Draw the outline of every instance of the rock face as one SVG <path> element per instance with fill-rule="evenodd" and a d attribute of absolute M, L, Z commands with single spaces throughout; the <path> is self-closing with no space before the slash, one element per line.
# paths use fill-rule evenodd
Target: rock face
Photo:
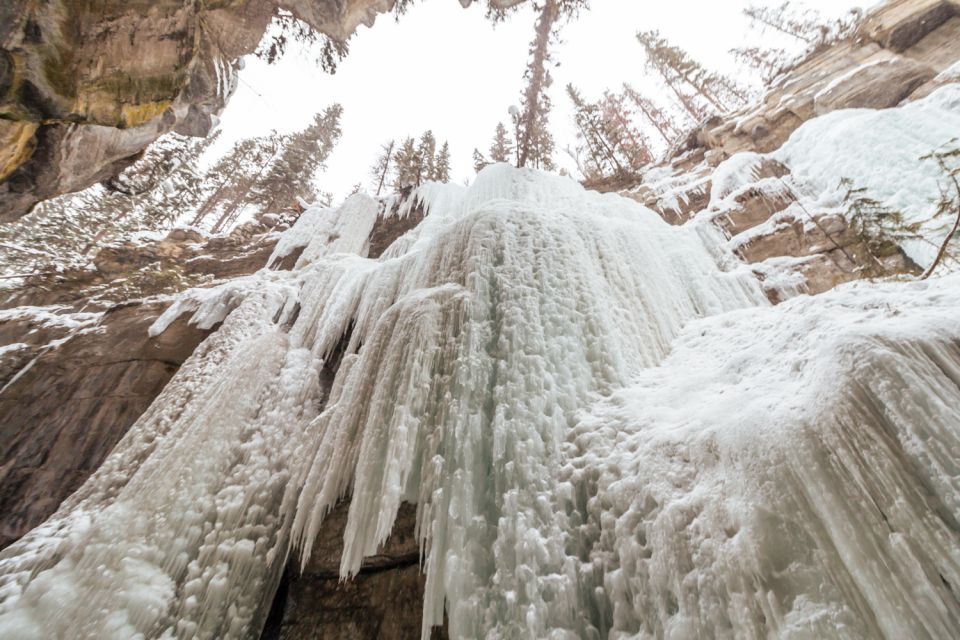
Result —
<path fill-rule="evenodd" d="M 59 346 L 26 346 L 17 378 L 7 372 L 6 383 L 0 396 L 0 411 L 4 416 L 0 430 L 4 453 L 0 469 L 0 547 L 4 547 L 38 525 L 98 467 L 116 443 L 156 397 L 184 361 L 208 333 L 179 321 L 155 340 L 147 337 L 147 329 L 167 305 L 162 302 L 118 306 L 104 313 L 102 319 L 85 330 L 69 330 Z M 44 327 L 32 323 L 25 336 L 48 345 L 65 330 L 62 326 Z M 14 329 L 7 322 L 0 325 L 5 332 Z"/>
<path fill-rule="evenodd" d="M 104 249 L 95 258 L 96 269 L 38 278 L 0 300 L 0 334 L 0 344 L 7 345 L 0 363 L 0 452 L 0 547 L 5 547 L 48 517 L 60 503 L 86 480 L 208 334 L 180 319 L 155 339 L 148 336 L 148 328 L 169 304 L 157 295 L 174 293 L 190 286 L 251 274 L 264 266 L 277 241 L 277 230 L 287 228 L 294 218 L 272 216 L 268 223 L 250 222 L 225 235 L 206 239 L 194 232 L 174 229 L 164 240 L 146 245 L 129 243 Z"/>
<path fill-rule="evenodd" d="M 809 119 L 838 109 L 864 107 L 883 108 L 895 106 L 921 89 L 960 57 L 960 2 L 953 0 L 892 0 L 871 13 L 855 37 L 814 53 L 778 80 L 776 85 L 765 97 L 761 105 L 727 117 L 708 121 L 692 136 L 683 156 L 676 158 L 677 165 L 688 171 L 703 160 L 706 154 L 712 154 L 713 164 L 740 151 L 768 152 L 779 148 L 799 126 Z"/>
<path fill-rule="evenodd" d="M 181 318 L 153 339 L 147 329 L 169 304 L 168 298 L 156 298 L 195 284 L 198 276 L 211 283 L 252 273 L 266 266 L 281 230 L 293 223 L 294 216 L 265 216 L 263 221 L 243 224 L 228 235 L 205 238 L 189 230 L 174 230 L 163 240 L 147 244 L 130 243 L 104 249 L 95 257 L 96 270 L 34 281 L 0 301 L 0 346 L 0 415 L 0 548 L 6 547 L 52 514 L 96 469 L 210 331 L 201 330 Z M 411 508 L 381 556 L 368 562 L 356 580 L 345 587 L 336 576 L 346 510 L 340 509 L 330 523 L 339 522 L 341 529 L 325 529 L 304 575 L 292 566 L 276 603 L 277 614 L 265 633 L 284 638 L 409 638 L 419 634 L 423 582 Z M 424 218 L 419 209 L 402 218 L 380 217 L 370 233 L 370 254 L 376 255 Z M 136 295 L 128 293 L 124 286 L 143 273 L 159 274 L 155 279 L 142 279 Z M 124 297 L 156 296 L 118 305 L 111 300 Z M 273 268 L 290 270 L 297 260 L 283 260 Z"/>
<path fill-rule="evenodd" d="M 235 59 L 254 51 L 276 10 L 288 10 L 330 37 L 345 40 L 360 23 L 370 23 L 377 13 L 391 9 L 395 0 L 220 0 L 202 3 L 173 0 L 150 2 L 122 2 L 107 0 L 72 2 L 61 0 L 41 3 L 13 0 L 0 8 L 0 220 L 16 219 L 42 199 L 81 189 L 117 174 L 162 134 L 173 130 L 185 135 L 205 136 L 236 85 Z"/>
<path fill-rule="evenodd" d="M 617 185 L 613 188 L 644 203 L 672 224 L 682 224 L 700 214 L 711 218 L 731 240 L 731 248 L 765 280 L 771 300 L 780 301 L 783 279 L 776 283 L 769 280 L 771 270 L 793 274 L 789 290 L 816 294 L 858 278 L 917 273 L 919 269 L 895 246 L 868 238 L 834 211 L 808 210 L 786 186 L 791 169 L 767 158 L 753 168 L 752 184 L 746 184 L 724 207 L 722 215 L 710 213 L 712 203 L 726 194 L 715 194 L 715 172 L 720 164 L 739 153 L 770 153 L 780 148 L 806 121 L 842 109 L 858 108 L 887 109 L 922 98 L 947 82 L 941 73 L 960 59 L 960 4 L 954 0 L 893 0 L 871 12 L 855 37 L 814 53 L 781 77 L 760 104 L 722 118 L 711 118 L 689 136 L 685 145 L 656 172 L 669 177 L 658 177 L 653 184 Z"/>
<path fill-rule="evenodd" d="M 402 640 L 419 637 L 421 629 L 422 597 L 425 579 L 420 566 L 420 548 L 415 536 L 416 510 L 411 504 L 402 503 L 393 533 L 378 555 L 366 559 L 359 574 L 351 581 L 341 582 L 339 572 L 349 501 L 343 501 L 329 516 L 313 548 L 310 561 L 302 571 L 296 565 L 289 568 L 277 596 L 273 610 L 262 635 L 262 640 L 353 640 L 359 638 L 376 638 L 382 640 Z M 436 628 L 432 636 L 438 640 L 448 637 L 442 629 Z"/>

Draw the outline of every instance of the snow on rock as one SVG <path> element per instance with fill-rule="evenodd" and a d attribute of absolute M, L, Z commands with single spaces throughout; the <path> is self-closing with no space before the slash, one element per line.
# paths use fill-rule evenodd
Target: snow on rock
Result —
<path fill-rule="evenodd" d="M 952 221 L 945 217 L 931 219 L 941 195 L 941 187 L 948 185 L 936 163 L 920 159 L 937 150 L 944 151 L 952 144 L 957 145 L 960 132 L 960 85 L 953 84 L 942 87 L 924 99 L 897 108 L 880 110 L 856 109 L 837 111 L 809 121 L 800 127 L 783 147 L 771 156 L 791 168 L 793 181 L 803 186 L 805 192 L 836 200 L 842 196 L 841 178 L 850 179 L 854 188 L 864 188 L 869 196 L 902 213 L 906 221 L 924 223 L 923 233 L 925 240 L 904 240 L 903 249 L 918 265 L 929 266 Z"/>
<path fill-rule="evenodd" d="M 272 264 L 299 249 L 304 249 L 298 261 L 298 266 L 309 263 L 324 255 L 331 255 L 344 252 L 353 253 L 360 253 L 377 217 L 378 209 L 378 202 L 366 194 L 359 193 L 350 197 L 338 208 L 312 206 L 305 211 L 290 230 L 282 235 L 267 264 Z"/>
<path fill-rule="evenodd" d="M 450 637 L 821 636 L 825 630 L 849 630 L 849 637 L 936 635 L 960 622 L 948 584 L 960 584 L 956 529 L 960 359 L 957 280 L 852 288 L 823 299 L 802 297 L 773 310 L 746 270 L 726 271 L 722 239 L 702 225 L 672 227 L 631 199 L 588 192 L 569 179 L 494 164 L 469 187 L 427 185 L 411 197 L 430 214 L 377 260 L 363 258 L 375 208 L 361 196 L 336 209 L 314 209 L 285 234 L 282 247 L 306 247 L 294 272 L 269 271 L 180 298 L 153 331 L 185 312 L 205 327 L 221 322 L 96 473 L 52 518 L 0 554 L 0 637 L 239 638 L 257 634 L 291 549 L 305 562 L 325 516 L 339 499 L 350 498 L 340 575 L 353 576 L 390 534 L 401 502 L 415 503 L 426 577 L 423 636 L 447 618 Z M 319 374 L 334 352 L 340 362 L 328 391 Z"/>
<path fill-rule="evenodd" d="M 0 310 L 0 323 L 19 321 L 28 322 L 34 327 L 59 327 L 75 330 L 93 327 L 103 316 L 103 312 L 77 312 L 66 306 L 49 306 L 45 307 L 27 306 L 22 306 Z"/>
<path fill-rule="evenodd" d="M 934 78 L 934 82 L 939 83 L 956 82 L 960 82 L 960 59 L 940 73 Z"/>
<path fill-rule="evenodd" d="M 755 182 L 759 177 L 759 173 L 765 158 L 760 154 L 752 152 L 742 152 L 735 155 L 721 163 L 714 172 L 712 178 L 713 182 L 710 206 L 716 208 L 722 206 L 725 200 L 742 188 Z"/>

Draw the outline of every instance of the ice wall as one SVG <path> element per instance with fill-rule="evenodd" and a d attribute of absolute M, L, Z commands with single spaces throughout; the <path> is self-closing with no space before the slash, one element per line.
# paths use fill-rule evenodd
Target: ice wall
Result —
<path fill-rule="evenodd" d="M 727 264 L 713 233 L 697 226 L 672 227 L 632 200 L 586 192 L 571 180 L 497 165 L 484 170 L 472 187 L 427 185 L 399 209 L 424 206 L 430 214 L 375 261 L 363 257 L 378 203 L 358 195 L 337 209 L 313 209 L 283 238 L 277 257 L 303 247 L 296 271 L 271 271 L 181 296 L 153 329 L 158 331 L 183 312 L 208 328 L 222 322 L 97 472 L 50 520 L 0 555 L 0 637 L 234 638 L 256 636 L 291 548 L 306 558 L 326 513 L 340 499 L 351 499 L 341 573 L 350 577 L 389 535 L 401 501 L 416 502 L 425 569 L 424 635 L 447 614 L 451 637 L 565 637 L 816 634 L 836 619 L 854 638 L 877 631 L 940 630 L 956 618 L 956 529 L 955 444 L 958 371 L 955 280 L 902 290 L 895 285 L 769 308 L 752 276 Z M 890 535 L 880 527 L 878 512 L 895 522 Z"/>

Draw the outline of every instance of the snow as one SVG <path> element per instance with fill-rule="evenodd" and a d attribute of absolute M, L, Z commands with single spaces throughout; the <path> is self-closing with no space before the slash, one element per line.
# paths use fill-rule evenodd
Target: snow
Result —
<path fill-rule="evenodd" d="M 934 78 L 933 82 L 938 83 L 955 82 L 960 81 L 960 59 L 940 73 Z"/>
<path fill-rule="evenodd" d="M 834 78 L 815 94 L 814 100 L 818 101 L 827 96 L 838 88 L 848 83 L 851 79 L 865 70 L 871 67 L 891 64 L 893 58 L 882 58 L 884 59 L 875 60 L 865 63 L 853 68 L 847 72 Z"/>
<path fill-rule="evenodd" d="M 493 164 L 470 187 L 425 185 L 391 215 L 422 207 L 428 216 L 375 261 L 364 257 L 378 208 L 363 195 L 338 208 L 311 208 L 282 238 L 274 258 L 305 248 L 294 271 L 262 270 L 253 276 L 182 295 L 150 330 L 155 335 L 183 313 L 204 328 L 220 324 L 90 479 L 46 522 L 0 554 L 0 637 L 247 637 L 258 633 L 289 555 L 305 564 L 326 514 L 341 498 L 350 500 L 341 576 L 353 576 L 391 533 L 401 501 L 415 503 L 426 578 L 423 637 L 446 617 L 453 638 L 802 637 L 945 637 L 960 624 L 960 609 L 948 586 L 960 583 L 958 460 L 960 453 L 960 281 L 956 275 L 917 284 L 860 285 L 770 308 L 755 277 L 732 263 L 723 236 L 701 224 L 674 228 L 631 199 L 588 192 L 569 179 Z M 331 384 L 322 382 L 325 363 L 333 353 L 344 354 Z"/>
<path fill-rule="evenodd" d="M 710 207 L 714 209 L 721 209 L 725 207 L 727 201 L 755 183 L 758 179 L 765 159 L 763 155 L 752 152 L 742 152 L 732 156 L 717 166 L 713 173 Z"/>
<path fill-rule="evenodd" d="M 960 547 L 953 524 L 960 503 L 956 461 L 960 446 L 960 389 L 955 385 L 960 368 L 956 314 L 960 309 L 960 278 L 953 276 L 928 284 L 856 285 L 814 298 L 802 296 L 777 307 L 736 311 L 691 323 L 675 342 L 670 357 L 596 405 L 575 425 L 565 452 L 569 461 L 560 479 L 579 489 L 587 513 L 584 523 L 569 535 L 575 540 L 589 540 L 592 560 L 604 567 L 599 584 L 613 608 L 611 637 L 708 637 L 721 634 L 733 637 L 951 637 L 960 619 L 960 608 L 949 587 L 960 575 Z"/>
<path fill-rule="evenodd" d="M 793 181 L 814 197 L 835 200 L 842 197 L 840 179 L 849 178 L 855 188 L 864 188 L 869 196 L 902 213 L 906 222 L 922 222 L 925 241 L 905 240 L 902 246 L 911 259 L 921 266 L 928 266 L 932 261 L 952 222 L 948 217 L 932 218 L 940 197 L 940 188 L 947 184 L 935 162 L 921 161 L 922 157 L 956 143 L 960 128 L 960 85 L 945 85 L 926 98 L 897 108 L 882 110 L 856 109 L 837 111 L 809 121 L 799 128 L 784 146 L 771 156 L 790 167 Z"/>
<path fill-rule="evenodd" d="M 6 345 L 0 346 L 0 358 L 9 353 L 14 353 L 30 347 L 30 345 L 26 343 L 11 343 Z"/>
<path fill-rule="evenodd" d="M 37 328 L 48 328 L 59 327 L 67 329 L 81 329 L 95 325 L 103 316 L 103 312 L 75 312 L 68 306 L 55 306 L 46 307 L 30 306 L 23 306 L 0 310 L 0 323 L 17 322 L 26 322 Z"/>
<path fill-rule="evenodd" d="M 271 265 L 299 249 L 304 249 L 298 260 L 298 265 L 309 264 L 324 255 L 331 255 L 344 251 L 356 253 L 366 253 L 362 249 L 377 218 L 379 206 L 378 202 L 366 194 L 359 193 L 349 197 L 339 208 L 331 208 L 320 206 L 312 206 L 303 213 L 288 233 L 283 233 L 268 262 Z"/>

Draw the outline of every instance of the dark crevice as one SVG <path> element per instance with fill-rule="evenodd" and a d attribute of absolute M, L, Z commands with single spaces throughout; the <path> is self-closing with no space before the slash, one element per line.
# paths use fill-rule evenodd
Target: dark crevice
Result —
<path fill-rule="evenodd" d="M 419 566 L 421 555 L 417 552 L 394 557 L 384 556 L 373 556 L 366 559 L 357 575 L 352 579 L 358 579 L 363 577 L 401 568 L 407 568 L 413 566 Z M 336 571 L 314 571 L 302 573 L 300 577 L 324 580 L 341 580 L 340 572 Z"/>

